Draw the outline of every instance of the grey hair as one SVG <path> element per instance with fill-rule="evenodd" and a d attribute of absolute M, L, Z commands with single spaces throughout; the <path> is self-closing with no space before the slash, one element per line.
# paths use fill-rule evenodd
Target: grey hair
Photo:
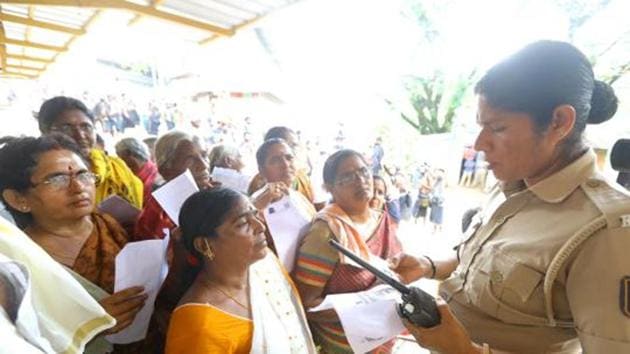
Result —
<path fill-rule="evenodd" d="M 198 142 L 197 138 L 185 132 L 176 130 L 172 130 L 159 137 L 156 142 L 154 147 L 155 159 L 158 168 L 164 167 L 168 167 L 175 154 L 176 149 L 178 148 L 179 144 L 185 141 Z"/>
<path fill-rule="evenodd" d="M 239 151 L 235 147 L 226 145 L 215 145 L 209 154 L 209 159 L 210 170 L 211 172 L 214 168 L 219 165 L 223 159 L 230 157 L 231 158 L 235 158 L 239 156 Z"/>
<path fill-rule="evenodd" d="M 150 155 L 149 150 L 146 144 L 138 139 L 131 137 L 120 140 L 115 146 L 116 154 L 120 156 L 126 152 L 128 152 L 133 156 L 140 159 L 145 162 L 150 159 Z"/>

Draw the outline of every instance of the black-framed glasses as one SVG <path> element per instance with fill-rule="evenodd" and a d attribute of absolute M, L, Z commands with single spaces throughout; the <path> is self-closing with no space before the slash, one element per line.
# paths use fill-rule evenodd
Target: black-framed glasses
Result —
<path fill-rule="evenodd" d="M 42 185 L 47 186 L 56 190 L 67 189 L 70 185 L 71 181 L 74 179 L 84 186 L 93 185 L 97 184 L 99 179 L 98 175 L 88 171 L 81 171 L 74 174 L 57 174 L 46 178 L 42 181 L 37 183 L 33 183 L 30 185 L 34 188 Z"/>
<path fill-rule="evenodd" d="M 85 122 L 80 124 L 74 125 L 70 124 L 56 125 L 51 126 L 50 130 L 52 131 L 59 132 L 63 133 L 67 135 L 72 135 L 76 131 L 86 134 L 92 134 L 94 131 L 94 125 L 90 123 Z"/>
<path fill-rule="evenodd" d="M 363 167 L 353 171 L 347 172 L 340 175 L 335 179 L 335 184 L 342 185 L 350 184 L 359 179 L 361 179 L 364 181 L 368 181 L 372 176 L 370 171 L 367 167 Z"/>

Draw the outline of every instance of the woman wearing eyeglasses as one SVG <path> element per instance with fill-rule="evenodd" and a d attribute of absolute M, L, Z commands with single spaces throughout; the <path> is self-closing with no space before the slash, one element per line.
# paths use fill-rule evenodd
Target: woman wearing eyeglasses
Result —
<path fill-rule="evenodd" d="M 133 287 L 113 294 L 114 284 L 115 257 L 127 242 L 127 234 L 115 220 L 108 216 L 94 212 L 94 204 L 96 176 L 90 171 L 77 146 L 65 136 L 57 133 L 41 137 L 0 138 L 0 191 L 2 200 L 6 205 L 20 228 L 53 258 L 71 271 L 85 287 L 118 322 L 110 332 L 117 332 L 130 325 L 146 300 L 142 287 Z"/>
<path fill-rule="evenodd" d="M 45 101 L 40 108 L 38 115 L 39 128 L 44 135 L 56 132 L 64 134 L 72 139 L 79 146 L 81 155 L 89 160 L 92 172 L 98 175 L 99 183 L 95 191 L 95 203 L 99 203 L 111 195 L 118 195 L 140 210 L 143 200 L 143 183 L 120 158 L 108 155 L 103 151 L 95 148 L 96 142 L 96 132 L 94 126 L 94 119 L 84 104 L 80 101 L 70 97 L 58 96 Z"/>
<path fill-rule="evenodd" d="M 373 196 L 373 181 L 369 168 L 364 159 L 358 152 L 351 150 L 340 150 L 329 157 L 324 166 L 323 177 L 326 188 L 333 196 L 333 201 L 318 213 L 310 229 L 299 248 L 296 265 L 293 275 L 305 308 L 312 308 L 321 303 L 326 295 L 331 294 L 363 291 L 373 286 L 376 282 L 375 276 L 367 271 L 348 264 L 347 259 L 330 247 L 328 241 L 331 237 L 366 260 L 370 260 L 374 256 L 387 259 L 400 253 L 401 248 L 388 214 L 369 207 Z M 343 328 L 334 310 L 326 310 L 317 312 L 307 312 L 314 338 L 324 353 L 353 353 L 345 336 Z M 374 349 L 373 353 L 391 353 L 393 341 Z"/>

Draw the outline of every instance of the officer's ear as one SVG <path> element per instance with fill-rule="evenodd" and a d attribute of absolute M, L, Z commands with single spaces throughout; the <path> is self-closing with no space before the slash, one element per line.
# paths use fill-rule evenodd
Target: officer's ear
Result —
<path fill-rule="evenodd" d="M 551 124 L 548 127 L 546 135 L 554 145 L 558 145 L 571 135 L 572 132 L 575 125 L 576 117 L 576 112 L 574 107 L 567 104 L 556 106 L 552 114 Z"/>

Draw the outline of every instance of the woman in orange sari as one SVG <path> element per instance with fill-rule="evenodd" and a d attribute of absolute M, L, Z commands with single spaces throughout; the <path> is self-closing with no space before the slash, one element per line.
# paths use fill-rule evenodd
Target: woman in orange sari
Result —
<path fill-rule="evenodd" d="M 20 228 L 55 260 L 63 265 L 88 288 L 109 314 L 116 318 L 118 324 L 109 332 L 117 332 L 129 326 L 147 299 L 142 287 L 134 287 L 108 295 L 114 291 L 115 256 L 127 242 L 127 234 L 112 217 L 94 212 L 95 183 L 97 178 L 88 168 L 76 145 L 64 135 L 52 134 L 42 137 L 6 138 L 0 139 L 0 190 L 2 198 Z"/>
<path fill-rule="evenodd" d="M 187 353 L 193 354 L 218 353 L 232 354 L 259 353 L 315 354 L 316 352 L 299 298 L 291 281 L 278 260 L 267 248 L 264 223 L 257 217 L 258 212 L 245 196 L 231 189 L 219 187 L 215 189 L 200 191 L 188 198 L 182 207 L 179 218 L 183 242 L 186 248 L 194 257 L 196 266 L 191 266 L 186 275 L 188 288 L 171 316 L 166 343 L 166 354 Z"/>
<path fill-rule="evenodd" d="M 368 289 L 376 283 L 376 278 L 372 273 L 348 264 L 346 259 L 328 245 L 328 239 L 334 239 L 366 260 L 374 256 L 384 259 L 390 258 L 401 252 L 401 246 L 395 234 L 395 230 L 387 213 L 370 208 L 369 204 L 373 196 L 373 183 L 369 168 L 362 156 L 354 150 L 340 150 L 329 157 L 324 166 L 324 180 L 326 187 L 333 197 L 333 201 L 318 213 L 299 249 L 294 274 L 294 278 L 306 308 L 312 308 L 321 303 L 326 295 L 331 294 L 357 292 Z M 334 310 L 315 311 L 307 313 L 316 343 L 321 346 L 323 353 L 353 353 L 340 322 Z M 390 353 L 394 342 L 389 342 L 373 350 L 372 353 Z"/>

